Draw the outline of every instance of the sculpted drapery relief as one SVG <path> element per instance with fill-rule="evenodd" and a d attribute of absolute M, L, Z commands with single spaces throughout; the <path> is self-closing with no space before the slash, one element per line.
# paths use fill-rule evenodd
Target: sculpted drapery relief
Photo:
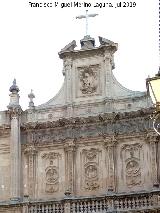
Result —
<path fill-rule="evenodd" d="M 93 148 L 92 148 L 88 150 L 84 149 L 82 151 L 82 161 L 83 171 L 82 175 L 83 183 L 83 189 L 90 191 L 99 189 L 100 186 L 99 181 L 100 177 L 99 176 L 99 153 L 100 153 L 99 149 Z"/>
<path fill-rule="evenodd" d="M 126 184 L 129 188 L 132 188 L 136 186 L 140 186 L 142 183 L 142 178 L 140 160 L 141 162 L 140 156 L 142 145 L 138 143 L 134 143 L 136 144 L 125 144 L 123 145 L 121 153 L 122 155 L 124 166 L 124 172 L 125 176 Z"/>
<path fill-rule="evenodd" d="M 59 160 L 61 156 L 59 153 L 51 152 L 47 153 L 44 153 L 41 157 L 46 160 L 48 165 L 45 170 L 45 192 L 48 193 L 53 193 L 58 191 L 59 189 Z"/>

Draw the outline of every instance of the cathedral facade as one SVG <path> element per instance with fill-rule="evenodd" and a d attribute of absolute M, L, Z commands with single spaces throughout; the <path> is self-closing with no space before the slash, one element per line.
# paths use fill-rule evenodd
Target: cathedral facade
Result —
<path fill-rule="evenodd" d="M 99 37 L 99 46 L 95 47 L 95 40 L 89 36 L 85 36 L 81 41 L 81 50 L 75 50 L 76 42 L 72 41 L 59 52 L 59 56 L 63 61 L 64 84 L 58 94 L 46 103 L 35 107 L 33 101 L 34 95 L 32 91 L 29 95 L 29 109 L 22 111 L 19 101 L 19 90 L 15 79 L 10 89 L 10 102 L 8 106 L 8 110 L 0 112 L 0 212 L 7 213 L 70 213 L 139 212 L 160 212 L 160 190 L 159 186 L 160 176 L 160 154 L 159 138 L 153 130 L 151 116 L 154 110 L 150 99 L 145 92 L 132 91 L 125 88 L 117 81 L 112 72 L 115 66 L 114 61 L 114 53 L 118 50 L 118 45 L 110 40 Z"/>

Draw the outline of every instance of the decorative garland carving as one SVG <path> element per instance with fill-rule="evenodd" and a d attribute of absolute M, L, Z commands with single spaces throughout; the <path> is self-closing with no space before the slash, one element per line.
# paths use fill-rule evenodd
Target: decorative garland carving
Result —
<path fill-rule="evenodd" d="M 140 186 L 142 182 L 142 178 L 140 162 L 141 161 L 140 156 L 141 151 L 142 147 L 142 144 L 138 143 L 134 143 L 136 144 L 125 144 L 122 146 L 121 153 L 124 160 L 125 168 L 124 174 L 125 172 L 126 185 L 130 188 L 132 188 L 136 186 Z"/>
<path fill-rule="evenodd" d="M 58 168 L 54 166 L 50 166 L 48 167 L 47 167 L 45 171 L 46 173 L 46 186 L 45 191 L 48 193 L 53 193 L 57 191 L 58 191 L 59 187 L 59 183 L 58 185 L 59 179 L 59 175 Z"/>
<path fill-rule="evenodd" d="M 53 193 L 58 191 L 59 189 L 59 159 L 61 156 L 61 154 L 60 153 L 50 152 L 46 152 L 41 155 L 42 159 L 48 160 L 46 161 L 50 164 L 49 165 L 45 170 L 45 192 L 48 193 Z"/>
<path fill-rule="evenodd" d="M 82 157 L 83 171 L 82 175 L 83 181 L 83 185 L 84 189 L 90 191 L 99 189 L 100 186 L 99 181 L 99 149 L 93 148 L 92 148 L 88 150 L 84 149 L 82 151 Z"/>

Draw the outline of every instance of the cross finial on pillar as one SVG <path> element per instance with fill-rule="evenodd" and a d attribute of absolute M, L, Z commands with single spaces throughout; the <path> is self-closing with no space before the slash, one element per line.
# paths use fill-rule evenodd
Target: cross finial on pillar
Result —
<path fill-rule="evenodd" d="M 88 34 L 88 18 L 90 17 L 94 17 L 98 15 L 99 14 L 88 14 L 88 10 L 86 10 L 86 15 L 84 15 L 76 16 L 76 19 L 80 19 L 85 18 L 86 20 L 86 37 Z"/>

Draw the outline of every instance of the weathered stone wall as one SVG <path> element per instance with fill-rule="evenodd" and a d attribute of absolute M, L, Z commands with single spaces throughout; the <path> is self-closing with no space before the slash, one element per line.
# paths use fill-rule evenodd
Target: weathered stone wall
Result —
<path fill-rule="evenodd" d="M 156 158 L 156 145 L 159 141 L 152 129 L 150 119 L 147 112 L 140 111 L 131 113 L 105 114 L 97 117 L 69 119 L 63 119 L 56 122 L 38 123 L 33 123 L 23 124 L 22 128 L 23 136 L 23 158 L 25 163 L 24 167 L 24 187 L 25 193 L 29 195 L 32 199 L 40 199 L 63 198 L 65 193 L 80 196 L 102 195 L 111 192 L 119 193 L 126 192 L 133 192 L 145 190 L 151 190 L 158 182 L 158 174 L 157 167 L 158 163 Z"/>

